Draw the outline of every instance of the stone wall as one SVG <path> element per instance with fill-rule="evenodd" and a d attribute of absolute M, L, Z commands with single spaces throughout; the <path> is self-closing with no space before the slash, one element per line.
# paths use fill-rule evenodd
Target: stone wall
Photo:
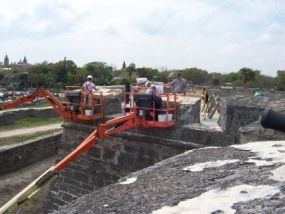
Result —
<path fill-rule="evenodd" d="M 58 115 L 54 110 L 52 107 L 45 107 L 43 108 L 29 108 L 13 109 L 0 112 L 0 123 L 6 125 L 14 123 L 14 121 L 21 119 L 28 118 L 42 118 L 57 117 Z"/>
<path fill-rule="evenodd" d="M 179 154 L 184 151 L 195 147 L 195 145 L 181 142 L 180 147 L 178 142 L 164 140 L 160 140 L 146 136 L 141 136 L 136 138 L 133 134 L 129 135 L 126 132 L 125 134 L 96 140 L 96 145 L 94 146 L 85 153 L 73 161 L 61 171 L 60 176 L 52 183 L 50 187 L 46 205 L 45 212 L 50 212 L 57 209 L 61 205 L 68 203 L 91 191 L 98 188 L 115 182 L 121 177 L 133 172 L 144 168 L 169 157 Z M 90 128 L 74 129 L 65 127 L 63 134 L 63 140 L 64 144 L 61 144 L 59 156 L 63 157 L 77 146 L 83 139 L 91 130 Z"/>
<path fill-rule="evenodd" d="M 62 132 L 60 131 L 31 140 L 16 144 L 10 145 L 0 146 L 0 175 L 4 175 L 4 174 L 12 172 L 39 161 L 54 155 L 57 153 L 58 146 L 61 141 L 61 136 Z"/>
<path fill-rule="evenodd" d="M 265 108 L 263 105 L 259 105 L 257 101 L 261 101 L 260 100 L 259 98 L 251 97 L 238 96 L 234 96 L 232 97 L 226 98 L 222 98 L 220 104 L 221 110 L 220 117 L 218 122 L 220 126 L 226 134 L 238 136 L 239 134 L 239 128 L 243 126 L 247 125 L 259 119 L 261 115 Z M 256 99 L 255 101 L 253 100 Z"/>
<path fill-rule="evenodd" d="M 249 142 L 255 139 L 255 140 L 282 139 L 282 135 L 280 132 L 274 131 L 274 133 L 271 131 L 265 131 L 259 132 L 264 129 L 260 125 L 260 120 L 261 116 L 265 109 L 270 108 L 275 110 L 280 111 L 285 109 L 285 103 L 284 94 L 282 98 L 280 93 L 275 94 L 273 93 L 267 96 L 259 97 L 255 97 L 252 95 L 246 96 L 240 95 L 222 98 L 220 103 L 221 111 L 220 117 L 218 122 L 220 126 L 226 135 L 229 135 L 235 137 L 235 143 L 243 142 L 241 143 Z"/>
<path fill-rule="evenodd" d="M 284 140 L 285 138 L 285 133 L 276 130 L 270 129 L 266 129 L 261 126 L 260 120 L 257 121 L 246 126 L 242 127 L 239 129 L 240 135 L 240 141 L 241 143 L 245 143 L 259 141 L 265 141 L 272 140 L 270 141 Z"/>

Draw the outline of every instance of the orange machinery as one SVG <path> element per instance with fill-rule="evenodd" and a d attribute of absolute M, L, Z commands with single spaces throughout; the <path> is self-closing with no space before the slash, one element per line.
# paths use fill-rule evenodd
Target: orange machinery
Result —
<path fill-rule="evenodd" d="M 122 132 L 129 129 L 139 126 L 144 127 L 153 127 L 164 128 L 174 126 L 176 121 L 176 94 L 172 93 L 164 94 L 161 95 L 163 103 L 163 107 L 156 110 L 153 96 L 140 93 L 134 93 L 132 92 L 127 94 L 128 100 L 124 106 L 125 110 L 125 114 L 117 118 L 112 119 L 102 123 L 86 138 L 70 153 L 60 161 L 54 165 L 36 179 L 4 205 L 0 209 L 0 213 L 7 213 L 16 208 L 34 195 L 46 184 L 58 175 L 58 172 L 73 160 L 96 143 L 96 138 L 104 138 L 110 135 Z M 159 114 L 165 116 L 160 118 L 156 119 L 155 114 Z M 168 119 L 167 115 L 172 115 L 172 117 Z M 47 91 L 42 89 L 42 93 Z"/>
<path fill-rule="evenodd" d="M 76 121 L 92 121 L 103 117 L 103 96 L 102 92 L 96 92 L 92 94 L 93 97 L 91 105 L 84 102 L 84 98 L 83 91 L 78 87 L 70 86 L 66 86 L 66 90 L 63 91 L 64 96 L 61 101 L 56 98 L 53 93 L 46 89 L 42 87 L 38 89 L 34 92 L 28 95 L 17 98 L 14 100 L 0 103 L 0 110 L 2 110 L 14 107 L 24 103 L 31 102 L 39 98 L 45 98 L 60 116 L 66 119 L 70 119 Z"/>

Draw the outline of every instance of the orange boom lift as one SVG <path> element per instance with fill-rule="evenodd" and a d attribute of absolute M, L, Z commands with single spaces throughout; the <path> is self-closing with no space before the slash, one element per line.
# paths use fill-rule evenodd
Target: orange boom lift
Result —
<path fill-rule="evenodd" d="M 0 110 L 3 110 L 15 107 L 21 104 L 31 102 L 40 98 L 45 98 L 58 114 L 65 119 L 68 119 L 76 121 L 90 121 L 99 119 L 103 117 L 103 96 L 102 92 L 95 92 L 92 94 L 93 98 L 93 102 L 90 106 L 85 103 L 84 100 L 83 90 L 79 87 L 73 86 L 67 86 L 63 92 L 63 96 L 61 101 L 56 98 L 53 93 L 43 87 L 39 88 L 34 92 L 28 95 L 17 98 L 14 100 L 0 103 Z M 85 114 L 87 108 L 93 114 Z"/>
<path fill-rule="evenodd" d="M 155 100 L 153 95 L 148 95 L 141 93 L 130 92 L 125 94 L 125 100 L 124 104 L 125 114 L 117 118 L 109 120 L 98 125 L 98 127 L 86 138 L 76 148 L 60 161 L 54 165 L 36 179 L 4 205 L 0 209 L 0 213 L 7 213 L 16 208 L 34 195 L 46 184 L 58 175 L 58 172 L 73 160 L 87 150 L 96 143 L 96 138 L 103 138 L 138 126 L 145 127 L 167 128 L 175 125 L 176 121 L 176 94 L 172 93 L 161 94 L 160 96 L 163 102 L 163 107 L 159 109 L 155 109 Z M 55 102 L 54 98 L 51 98 L 53 107 L 58 106 L 58 113 L 65 118 L 72 119 L 76 118 L 81 120 L 81 116 L 74 115 L 72 117 L 65 113 L 63 105 Z M 38 95 L 43 96 L 49 100 L 51 96 L 46 94 L 47 90 L 41 89 Z M 157 114 L 165 116 L 157 120 Z"/>

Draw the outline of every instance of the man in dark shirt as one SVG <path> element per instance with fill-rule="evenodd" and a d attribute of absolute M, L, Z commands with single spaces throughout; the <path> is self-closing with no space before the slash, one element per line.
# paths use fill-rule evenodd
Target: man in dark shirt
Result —
<path fill-rule="evenodd" d="M 175 79 L 170 82 L 164 85 L 166 86 L 170 86 L 168 85 L 172 86 L 172 91 L 176 93 L 183 93 L 185 95 L 188 89 L 189 89 L 189 85 L 187 81 L 183 78 L 182 77 L 180 73 L 178 73 L 176 79 Z"/>

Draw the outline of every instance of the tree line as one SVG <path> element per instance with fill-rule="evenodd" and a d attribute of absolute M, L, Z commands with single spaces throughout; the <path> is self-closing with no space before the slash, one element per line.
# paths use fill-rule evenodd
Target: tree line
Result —
<path fill-rule="evenodd" d="M 184 78 L 192 85 L 215 85 L 213 86 L 224 85 L 266 88 L 274 88 L 278 90 L 285 90 L 285 70 L 278 70 L 276 77 L 267 76 L 262 74 L 260 70 L 255 70 L 245 67 L 240 69 L 239 71 L 226 73 L 210 72 L 195 67 L 176 70 L 167 70 L 159 71 L 158 69 L 147 67 L 137 67 L 133 62 L 127 66 L 125 61 L 120 69 L 116 69 L 104 62 L 100 62 L 96 61 L 88 63 L 81 67 L 79 67 L 71 60 L 63 60 L 55 63 L 51 63 L 45 62 L 32 65 L 26 70 L 19 69 L 15 66 L 13 66 L 8 70 L 0 70 L 0 86 L 13 90 L 24 90 L 28 88 L 37 88 L 41 86 L 54 89 L 60 89 L 67 85 L 82 85 L 86 78 L 89 74 L 93 76 L 97 85 L 109 85 L 124 84 L 127 82 L 136 83 L 136 78 L 145 77 L 150 80 L 155 81 L 167 82 L 178 73 L 181 73 Z"/>

